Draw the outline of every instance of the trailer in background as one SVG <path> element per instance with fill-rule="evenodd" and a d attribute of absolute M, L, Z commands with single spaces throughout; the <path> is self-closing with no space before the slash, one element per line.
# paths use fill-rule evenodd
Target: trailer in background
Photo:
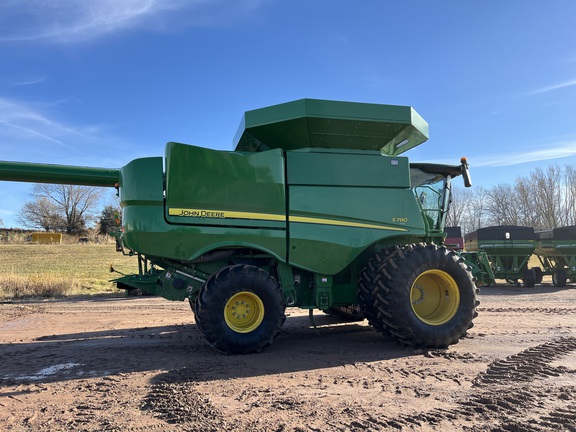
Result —
<path fill-rule="evenodd" d="M 460 257 L 464 259 L 466 263 L 471 269 L 473 276 L 475 277 L 477 286 L 489 286 L 495 283 L 495 278 L 489 259 L 485 252 L 469 252 L 465 250 L 464 244 L 465 240 L 462 231 L 461 227 L 445 227 L 444 231 L 446 235 L 444 242 L 444 245 L 448 248 L 456 252 Z"/>
<path fill-rule="evenodd" d="M 464 250 L 464 238 L 461 227 L 457 226 L 458 227 L 445 227 L 444 231 L 445 231 L 446 235 L 445 242 L 444 241 L 446 247 L 451 249 L 455 251 L 460 251 Z"/>
<path fill-rule="evenodd" d="M 547 230 L 539 231 L 535 233 L 536 238 L 535 253 L 539 260 L 542 266 L 540 273 L 544 275 L 551 275 L 554 287 L 565 287 L 567 280 L 576 281 L 576 226 L 569 226 Z"/>
<path fill-rule="evenodd" d="M 542 271 L 527 267 L 529 260 L 535 249 L 535 233 L 533 227 L 513 226 L 493 226 L 479 229 L 465 236 L 465 250 L 471 252 L 485 252 L 488 256 L 496 279 L 504 279 L 509 282 L 519 285 L 521 279 L 523 287 L 532 287 L 542 281 Z"/>

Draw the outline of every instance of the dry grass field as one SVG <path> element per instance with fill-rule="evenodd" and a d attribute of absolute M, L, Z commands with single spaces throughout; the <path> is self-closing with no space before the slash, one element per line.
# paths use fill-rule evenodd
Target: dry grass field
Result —
<path fill-rule="evenodd" d="M 89 295 L 109 293 L 116 293 L 121 294 L 109 280 L 116 276 L 109 271 L 111 263 L 119 272 L 132 273 L 137 271 L 137 257 L 127 257 L 116 251 L 113 244 L 90 244 L 0 244 L 0 298 L 7 299 L 38 297 L 58 297 L 66 295 Z"/>

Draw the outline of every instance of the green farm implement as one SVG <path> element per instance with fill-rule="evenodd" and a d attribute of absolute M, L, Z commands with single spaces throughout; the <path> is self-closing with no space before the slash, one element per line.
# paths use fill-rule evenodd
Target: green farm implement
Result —
<path fill-rule="evenodd" d="M 481 228 L 476 231 L 465 236 L 465 250 L 470 251 L 485 252 L 492 265 L 495 279 L 504 279 L 511 283 L 518 284 L 521 279 L 524 287 L 532 287 L 542 281 L 542 272 L 535 268 L 528 268 L 529 260 L 535 249 L 535 238 L 534 229 L 530 227 L 514 226 L 496 226 L 492 227 Z"/>
<path fill-rule="evenodd" d="M 284 322 L 286 306 L 337 313 L 353 312 L 365 316 L 374 328 L 406 345 L 424 347 L 446 347 L 464 337 L 477 313 L 477 290 L 468 263 L 455 252 L 443 246 L 445 217 L 449 208 L 452 178 L 462 175 L 466 186 L 471 186 L 466 159 L 455 165 L 410 162 L 402 153 L 428 140 L 428 124 L 410 107 L 305 99 L 246 112 L 235 139 L 235 151 L 220 151 L 172 142 L 166 145 L 164 157 L 137 158 L 118 170 L 7 162 L 0 162 L 0 180 L 79 184 L 117 188 L 122 209 L 121 249 L 139 257 L 139 272 L 114 279 L 119 289 L 139 290 L 173 300 L 189 300 L 198 328 L 209 345 L 224 353 L 255 353 L 271 343 Z"/>
<path fill-rule="evenodd" d="M 559 287 L 564 287 L 568 279 L 572 281 L 576 281 L 576 226 L 569 226 L 536 232 L 536 245 L 535 252 L 542 266 L 540 273 L 547 275 L 551 275 L 554 286 Z"/>
<path fill-rule="evenodd" d="M 495 279 L 491 264 L 486 253 L 482 251 L 471 252 L 465 251 L 465 240 L 463 236 L 462 229 L 459 227 L 445 227 L 446 237 L 444 243 L 446 247 L 457 252 L 458 255 L 465 260 L 466 264 L 470 269 L 477 282 L 477 285 L 481 285 L 488 286 L 495 283 Z"/>

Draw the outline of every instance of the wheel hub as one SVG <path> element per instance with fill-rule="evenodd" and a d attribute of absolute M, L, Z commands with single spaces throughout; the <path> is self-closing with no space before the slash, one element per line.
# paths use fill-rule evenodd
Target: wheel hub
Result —
<path fill-rule="evenodd" d="M 460 301 L 460 295 L 458 287 L 454 279 L 447 272 L 436 269 L 422 272 L 416 279 L 411 287 L 410 294 L 412 309 L 418 318 L 422 321 L 430 325 L 441 325 L 449 321 L 456 313 L 458 309 Z"/>
<path fill-rule="evenodd" d="M 224 317 L 227 324 L 231 329 L 239 333 L 248 333 L 255 330 L 261 323 L 264 317 L 264 306 L 261 300 L 258 296 L 250 292 L 244 291 L 235 294 L 229 299 L 224 308 Z"/>

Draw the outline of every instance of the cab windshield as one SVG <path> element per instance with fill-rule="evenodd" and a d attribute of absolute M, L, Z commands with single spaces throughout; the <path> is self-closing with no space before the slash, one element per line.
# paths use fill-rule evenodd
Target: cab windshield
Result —
<path fill-rule="evenodd" d="M 411 177 L 412 187 L 426 222 L 430 230 L 443 230 L 445 217 L 449 207 L 450 197 L 450 175 L 446 176 L 436 173 L 428 173 L 414 167 L 411 171 Z"/>

